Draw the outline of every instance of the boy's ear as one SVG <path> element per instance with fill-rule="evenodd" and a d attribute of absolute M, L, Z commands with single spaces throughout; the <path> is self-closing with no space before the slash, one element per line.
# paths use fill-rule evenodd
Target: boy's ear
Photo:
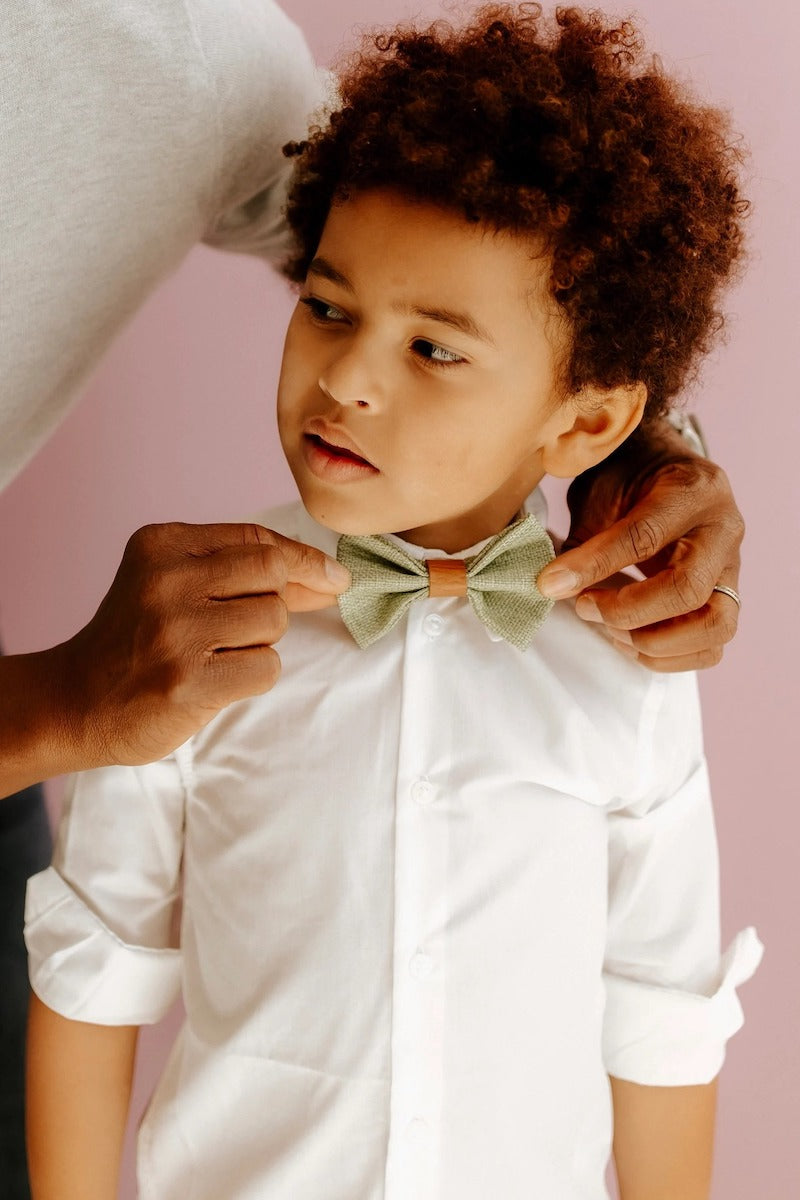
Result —
<path fill-rule="evenodd" d="M 572 412 L 572 421 L 558 431 L 543 449 L 543 465 L 546 473 L 558 477 L 572 478 L 607 458 L 638 426 L 643 414 L 647 398 L 647 389 L 643 381 L 607 389 L 590 385 L 565 400 L 562 411 Z"/>

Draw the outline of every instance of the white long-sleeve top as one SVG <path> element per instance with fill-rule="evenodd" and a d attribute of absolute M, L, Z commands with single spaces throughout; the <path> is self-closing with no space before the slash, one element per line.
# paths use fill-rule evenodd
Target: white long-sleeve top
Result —
<path fill-rule="evenodd" d="M 734 987 L 754 971 L 761 947 L 750 929 L 720 956 L 717 858 L 695 680 L 691 674 L 659 675 L 624 660 L 565 603 L 558 604 L 524 654 L 486 632 L 465 600 L 423 598 L 394 630 L 364 652 L 356 647 L 335 609 L 296 616 L 280 647 L 284 673 L 273 692 L 229 707 L 172 756 L 146 767 L 99 769 L 76 778 L 59 834 L 53 867 L 29 883 L 27 935 L 33 988 L 46 1004 L 70 1018 L 107 1024 L 155 1022 L 182 988 L 187 1019 L 141 1128 L 138 1183 L 144 1200 L 600 1200 L 613 1127 L 607 1074 L 653 1086 L 708 1082 L 722 1066 L 725 1040 L 743 1020 Z M 334 553 L 336 538 L 295 505 L 262 518 L 270 527 Z M 182 893 L 181 934 L 173 932 Z"/>
<path fill-rule="evenodd" d="M 272 0 L 4 0 L 0 7 L 0 491 L 52 431 L 111 341 L 148 295 L 199 240 L 280 260 L 288 247 L 282 209 L 290 166 L 280 150 L 285 141 L 305 136 L 309 115 L 323 100 L 327 79 L 317 72 L 300 31 Z"/>

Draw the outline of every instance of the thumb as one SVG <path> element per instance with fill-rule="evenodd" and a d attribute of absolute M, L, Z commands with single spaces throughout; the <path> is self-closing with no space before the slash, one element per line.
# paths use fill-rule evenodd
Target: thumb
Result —
<path fill-rule="evenodd" d="M 580 545 L 566 551 L 543 571 L 538 585 L 542 593 L 556 599 L 564 598 L 602 583 L 619 572 L 652 559 L 686 532 L 685 511 L 668 507 L 653 489 L 646 499 L 638 503 L 624 516 Z"/>
<path fill-rule="evenodd" d="M 623 518 L 608 528 L 582 541 L 575 531 L 571 530 L 560 554 L 538 575 L 537 586 L 543 594 L 553 599 L 562 599 L 574 596 L 586 589 L 596 586 L 635 562 L 629 535 L 629 521 Z"/>

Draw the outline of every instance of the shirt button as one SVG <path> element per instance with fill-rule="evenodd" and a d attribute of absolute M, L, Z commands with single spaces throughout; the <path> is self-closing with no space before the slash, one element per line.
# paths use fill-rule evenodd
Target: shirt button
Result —
<path fill-rule="evenodd" d="M 435 795 L 435 788 L 433 784 L 426 779 L 418 779 L 413 784 L 411 790 L 411 794 L 414 801 L 421 806 L 429 805 L 433 800 Z"/>
<path fill-rule="evenodd" d="M 444 620 L 440 615 L 433 613 L 426 616 L 423 621 L 422 626 L 424 633 L 431 639 L 438 637 L 442 633 L 444 626 Z"/>
<path fill-rule="evenodd" d="M 412 977 L 418 980 L 424 980 L 430 977 L 434 969 L 434 961 L 429 955 L 418 952 L 411 959 L 409 965 L 409 970 Z"/>
<path fill-rule="evenodd" d="M 409 1142 L 414 1145 L 423 1145 L 427 1142 L 429 1134 L 429 1127 L 426 1121 L 421 1118 L 414 1118 L 408 1122 L 406 1129 L 406 1134 Z"/>

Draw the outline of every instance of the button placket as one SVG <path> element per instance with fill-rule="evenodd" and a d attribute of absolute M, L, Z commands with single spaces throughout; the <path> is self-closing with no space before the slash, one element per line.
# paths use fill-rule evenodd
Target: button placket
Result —
<path fill-rule="evenodd" d="M 447 621 L 436 612 L 416 613 L 412 609 L 406 632 L 400 741 L 398 751 L 395 821 L 395 905 L 390 1126 L 384 1200 L 435 1200 L 438 1195 L 438 1146 L 443 1094 L 444 1018 L 443 938 L 448 854 L 448 830 L 444 811 L 436 808 L 441 788 L 428 777 L 426 768 L 439 772 L 441 759 L 437 693 L 441 691 L 440 649 L 447 652 L 447 640 L 432 650 L 431 641 L 444 631 Z"/>

